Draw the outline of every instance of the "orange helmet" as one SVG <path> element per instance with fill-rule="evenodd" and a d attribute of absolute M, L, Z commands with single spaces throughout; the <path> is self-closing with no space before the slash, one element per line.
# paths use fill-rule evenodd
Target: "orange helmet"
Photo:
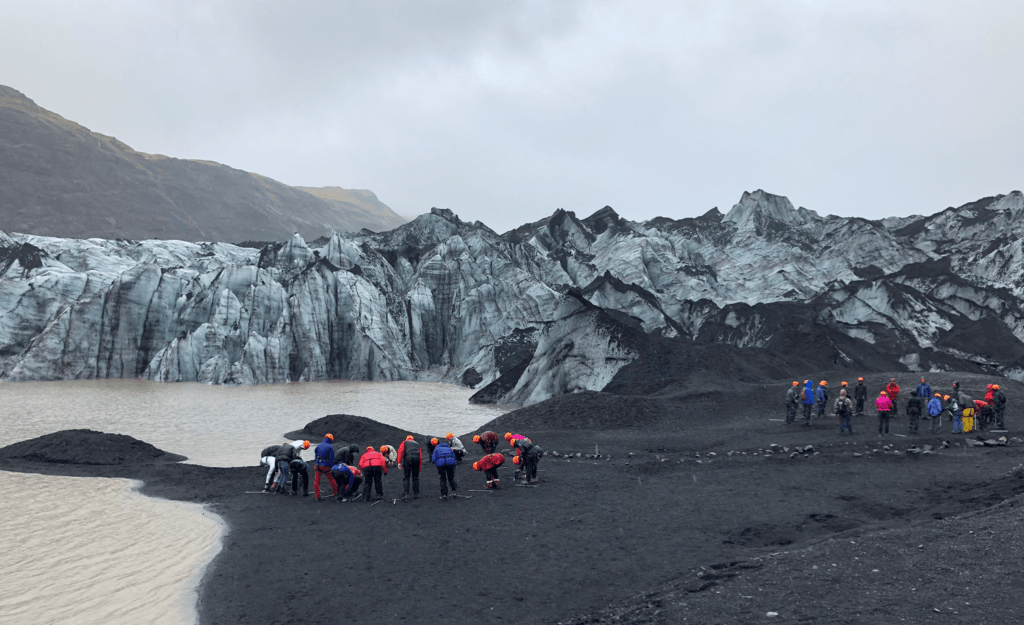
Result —
<path fill-rule="evenodd" d="M 846 381 L 842 381 L 841 384 L 841 386 L 848 386 L 848 383 Z"/>
<path fill-rule="evenodd" d="M 800 384 L 796 381 L 793 381 L 792 384 L 793 386 L 797 386 Z"/>
<path fill-rule="evenodd" d="M 517 465 L 520 463 L 520 458 L 519 456 L 515 456 L 514 458 L 513 456 L 513 463 Z"/>
<path fill-rule="evenodd" d="M 406 440 L 414 440 L 414 439 L 413 435 L 407 435 Z"/>
<path fill-rule="evenodd" d="M 880 392 L 881 397 L 882 396 L 887 396 L 887 392 L 883 390 L 883 391 Z"/>
<path fill-rule="evenodd" d="M 995 390 L 1000 390 L 1000 386 L 998 384 L 994 384 L 992 388 Z"/>
<path fill-rule="evenodd" d="M 480 439 L 480 436 L 478 435 L 474 435 L 473 440 L 474 443 L 479 443 Z"/>
<path fill-rule="evenodd" d="M 375 450 L 373 446 L 367 446 L 366 451 L 367 452 L 374 452 Z"/>
<path fill-rule="evenodd" d="M 940 398 L 942 397 L 941 393 L 936 393 L 935 392 L 934 397 L 938 397 Z"/>
<path fill-rule="evenodd" d="M 307 449 L 310 447 L 310 443 L 308 440 L 304 440 L 302 445 L 303 449 Z"/>
<path fill-rule="evenodd" d="M 331 433 L 327 433 L 324 437 L 330 440 L 333 441 L 334 439 L 333 435 Z"/>
<path fill-rule="evenodd" d="M 454 434 L 452 433 L 447 433 L 446 435 L 446 439 L 450 439 L 449 440 L 454 438 Z"/>
<path fill-rule="evenodd" d="M 435 436 L 434 438 L 431 438 L 430 443 L 435 446 L 438 444 L 438 440 Z"/>
<path fill-rule="evenodd" d="M 808 378 L 807 380 L 806 378 L 803 383 L 806 384 L 809 382 Z"/>
<path fill-rule="evenodd" d="M 858 377 L 858 381 L 861 382 L 863 382 L 864 378 L 862 377 Z"/>
<path fill-rule="evenodd" d="M 819 384 L 825 386 L 823 385 L 827 385 L 827 381 L 825 380 L 821 380 Z"/>
<path fill-rule="evenodd" d="M 506 432 L 504 436 L 504 439 L 507 441 L 511 440 L 512 436 L 513 435 L 509 432 Z"/>
<path fill-rule="evenodd" d="M 474 462 L 471 467 L 475 470 L 479 470 L 478 462 Z"/>
<path fill-rule="evenodd" d="M 942 398 L 946 401 L 948 401 L 950 400 L 950 396 L 948 395 L 946 395 Z"/>

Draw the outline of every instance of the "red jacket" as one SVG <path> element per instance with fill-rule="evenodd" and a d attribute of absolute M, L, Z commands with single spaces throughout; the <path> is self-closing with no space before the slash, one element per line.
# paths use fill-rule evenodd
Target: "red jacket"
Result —
<path fill-rule="evenodd" d="M 369 451 L 362 454 L 359 461 L 359 468 L 364 469 L 364 470 L 370 467 L 379 467 L 383 469 L 383 473 L 387 475 L 387 465 L 383 455 L 376 451 Z"/>
<path fill-rule="evenodd" d="M 475 463 L 474 463 L 476 470 L 480 471 L 499 467 L 504 463 L 505 458 L 502 454 L 494 453 L 485 456 Z"/>
<path fill-rule="evenodd" d="M 985 396 L 985 401 L 989 403 L 994 403 L 994 392 L 995 392 L 993 388 L 989 388 Z"/>
<path fill-rule="evenodd" d="M 397 452 L 398 464 L 403 466 L 405 455 L 405 445 L 407 441 L 403 440 L 399 447 Z M 422 461 L 423 457 L 422 450 L 422 446 L 418 445 L 416 447 L 416 454 L 419 458 L 419 468 L 422 469 Z"/>
<path fill-rule="evenodd" d="M 900 389 L 899 385 L 891 381 L 886 387 L 886 391 L 891 401 L 895 404 L 899 393 Z"/>

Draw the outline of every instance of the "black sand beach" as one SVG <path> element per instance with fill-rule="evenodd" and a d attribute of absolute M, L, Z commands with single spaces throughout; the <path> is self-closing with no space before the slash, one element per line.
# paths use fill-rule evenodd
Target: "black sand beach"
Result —
<path fill-rule="evenodd" d="M 26 443 L 0 450 L 0 469 L 62 475 L 122 477 L 143 480 L 145 495 L 210 504 L 231 528 L 200 589 L 199 612 L 203 623 L 296 623 L 346 621 L 362 623 L 653 623 L 842 622 L 1012 623 L 1022 604 L 1012 591 L 1022 583 L 1019 493 L 1024 493 L 1023 384 L 1000 381 L 1009 398 L 1008 434 L 982 434 L 987 439 L 1006 437 L 1009 445 L 971 447 L 944 422 L 941 435 L 906 436 L 906 417 L 893 420 L 892 435 L 879 439 L 872 414 L 855 419 L 856 436 L 838 436 L 832 417 L 805 428 L 781 423 L 787 381 L 769 384 L 730 383 L 727 388 L 664 389 L 641 398 L 591 393 L 561 397 L 499 418 L 486 429 L 522 431 L 550 453 L 540 464 L 540 487 L 512 486 L 510 469 L 502 469 L 502 490 L 482 493 L 484 477 L 463 463 L 455 475 L 465 499 L 439 501 L 436 471 L 425 465 L 420 499 L 402 503 L 400 471 L 385 477 L 386 500 L 378 505 L 259 494 L 265 471 L 256 467 L 259 450 L 239 450 L 253 462 L 247 467 L 224 469 L 157 461 L 158 452 L 137 462 L 82 464 L 85 452 L 100 444 L 93 435 L 62 433 L 69 451 L 42 459 L 25 457 Z M 976 397 L 984 395 L 984 377 L 928 374 L 933 387 L 944 390 L 955 377 Z M 876 390 L 889 374 L 877 374 L 866 380 Z M 361 445 L 397 444 L 401 440 L 360 440 Z M 463 439 L 475 460 L 478 449 L 467 434 Z M 899 374 L 907 387 L 916 375 Z"/>

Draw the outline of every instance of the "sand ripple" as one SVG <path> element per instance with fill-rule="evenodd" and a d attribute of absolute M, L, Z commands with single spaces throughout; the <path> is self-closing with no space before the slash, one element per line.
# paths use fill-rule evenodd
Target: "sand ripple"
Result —
<path fill-rule="evenodd" d="M 0 559 L 0 614 L 4 623 L 32 624 L 195 623 L 196 590 L 204 568 L 220 550 L 225 524 L 203 506 L 145 497 L 134 490 L 140 483 L 122 479 L 57 477 L 0 472 Z"/>

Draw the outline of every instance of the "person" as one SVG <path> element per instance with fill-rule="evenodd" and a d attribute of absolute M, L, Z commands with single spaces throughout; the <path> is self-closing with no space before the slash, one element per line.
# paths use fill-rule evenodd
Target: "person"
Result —
<path fill-rule="evenodd" d="M 803 405 L 804 419 L 805 419 L 803 426 L 810 426 L 812 410 L 814 403 L 814 398 L 813 387 L 810 380 L 805 380 L 803 389 L 801 392 L 801 401 Z"/>
<path fill-rule="evenodd" d="M 309 495 L 309 484 L 308 465 L 301 457 L 297 457 L 291 461 L 289 466 L 292 477 L 291 495 L 295 497 L 298 493 L 298 484 L 300 477 L 303 491 L 301 495 L 305 497 Z"/>
<path fill-rule="evenodd" d="M 791 387 L 787 390 L 785 402 L 786 412 L 785 424 L 789 424 L 795 421 L 800 394 L 798 381 L 793 381 Z"/>
<path fill-rule="evenodd" d="M 917 390 L 913 390 L 908 401 L 906 409 L 908 418 L 908 431 L 910 435 L 917 435 L 921 417 L 924 406 L 924 401 L 919 395 Z"/>
<path fill-rule="evenodd" d="M 358 455 L 359 447 L 355 444 L 353 444 L 337 452 L 336 459 L 339 463 L 343 463 L 350 466 L 356 466 L 358 462 Z"/>
<path fill-rule="evenodd" d="M 282 445 L 276 453 L 275 457 L 280 474 L 278 478 L 276 489 L 279 494 L 287 495 L 287 480 L 291 461 L 300 456 L 299 448 L 308 449 L 310 445 L 309 440 L 298 440 Z"/>
<path fill-rule="evenodd" d="M 486 431 L 481 434 L 473 436 L 473 442 L 479 444 L 485 454 L 490 454 L 495 452 L 500 440 L 497 434 L 492 431 Z"/>
<path fill-rule="evenodd" d="M 504 438 L 509 444 L 511 448 L 512 446 L 513 451 L 515 450 L 514 441 L 527 438 L 523 435 L 519 434 L 514 434 L 507 432 L 505 433 Z"/>
<path fill-rule="evenodd" d="M 822 419 L 825 415 L 827 407 L 827 402 L 829 398 L 827 390 L 827 380 L 821 380 L 815 392 L 815 401 L 817 405 L 817 418 Z"/>
<path fill-rule="evenodd" d="M 340 490 L 336 496 L 336 501 L 345 502 L 358 493 L 358 490 L 363 481 L 362 472 L 357 468 L 340 462 L 331 467 L 331 474 L 337 481 L 341 485 Z"/>
<path fill-rule="evenodd" d="M 964 392 L 961 392 L 958 399 L 958 402 L 961 409 L 962 421 L 962 433 L 968 433 L 974 431 L 974 418 L 976 409 L 973 398 Z"/>
<path fill-rule="evenodd" d="M 885 435 L 889 435 L 889 421 L 891 416 L 892 404 L 891 400 L 888 396 L 886 391 L 881 391 L 879 396 L 875 401 L 879 419 L 878 432 L 880 437 L 883 433 L 883 425 Z"/>
<path fill-rule="evenodd" d="M 946 405 L 946 410 L 949 415 L 950 419 L 953 423 L 953 428 L 952 433 L 963 433 L 962 415 L 956 398 L 947 394 L 944 398 Z"/>
<path fill-rule="evenodd" d="M 960 385 L 958 381 L 954 381 L 952 385 L 953 387 L 953 393 L 951 397 L 955 398 L 959 397 L 960 389 Z"/>
<path fill-rule="evenodd" d="M 854 433 L 852 429 L 852 419 L 853 405 L 852 401 L 848 398 L 846 389 L 842 389 L 835 403 L 835 412 L 839 421 L 839 433 L 842 434 L 845 428 L 851 435 Z"/>
<path fill-rule="evenodd" d="M 975 400 L 975 405 L 977 409 L 976 416 L 976 429 L 983 432 L 987 427 L 992 425 L 995 413 L 992 403 L 980 400 Z"/>
<path fill-rule="evenodd" d="M 422 466 L 422 450 L 412 435 L 408 435 L 400 445 L 397 453 L 399 469 L 404 470 L 403 483 L 403 500 L 407 500 L 409 495 L 411 482 L 413 498 L 418 498 L 420 489 L 419 478 Z"/>
<path fill-rule="evenodd" d="M 1001 430 L 1005 428 L 1004 414 L 1007 399 L 1005 395 L 1001 390 L 1000 385 L 996 384 L 994 386 L 993 399 L 995 418 L 997 428 Z"/>
<path fill-rule="evenodd" d="M 385 458 L 388 467 L 394 467 L 397 463 L 397 450 L 392 446 L 384 444 L 378 450 Z"/>
<path fill-rule="evenodd" d="M 264 492 L 270 491 L 273 487 L 273 479 L 274 475 L 277 471 L 276 454 L 281 445 L 273 445 L 263 449 L 261 453 L 260 466 L 268 466 L 268 470 L 265 481 Z"/>
<path fill-rule="evenodd" d="M 854 387 L 854 398 L 856 405 L 855 411 L 858 416 L 864 416 L 864 405 L 868 396 L 867 389 L 864 383 L 864 377 L 858 377 L 858 383 L 856 387 Z"/>
<path fill-rule="evenodd" d="M 491 489 L 495 489 L 499 488 L 498 468 L 505 462 L 505 458 L 502 454 L 492 453 L 485 456 L 478 461 L 473 463 L 472 468 L 477 471 L 484 471 L 486 482 L 486 488 Z"/>
<path fill-rule="evenodd" d="M 925 398 L 930 398 L 932 395 L 932 390 L 930 386 L 926 381 L 924 377 L 920 378 L 920 384 L 916 387 L 917 396 L 923 400 L 921 401 L 925 401 Z"/>
<path fill-rule="evenodd" d="M 431 456 L 431 460 L 437 468 L 440 479 L 440 490 L 441 494 L 440 499 L 445 501 L 448 497 L 448 486 L 450 483 L 453 500 L 456 497 L 457 485 L 454 478 L 457 461 L 454 453 L 451 448 L 445 440 L 439 442 L 436 438 L 432 438 L 430 442 L 435 446 Z"/>
<path fill-rule="evenodd" d="M 369 502 L 371 499 L 371 491 L 374 486 L 379 499 L 384 499 L 384 493 L 382 483 L 382 478 L 387 472 L 387 464 L 383 455 L 375 450 L 372 446 L 368 446 L 360 458 L 358 467 L 362 470 L 365 479 L 363 497 L 364 501 Z"/>
<path fill-rule="evenodd" d="M 331 467 L 335 465 L 335 454 L 333 444 L 333 434 L 327 433 L 322 443 L 317 446 L 314 452 L 315 456 L 314 495 L 316 503 L 321 501 L 320 479 L 325 473 L 332 488 L 332 492 L 335 497 L 339 494 L 338 486 L 334 478 L 331 473 Z"/>
<path fill-rule="evenodd" d="M 513 462 L 521 467 L 527 484 L 531 484 L 537 482 L 537 466 L 542 454 L 542 449 L 536 445 L 529 438 L 515 439 L 513 443 L 517 455 L 513 458 Z"/>
<path fill-rule="evenodd" d="M 984 401 L 988 403 L 992 403 L 994 398 L 994 384 L 987 384 L 987 391 L 985 396 Z"/>
<path fill-rule="evenodd" d="M 941 417 L 943 410 L 943 403 L 941 394 L 935 393 L 928 403 L 927 410 L 931 420 L 929 431 L 930 433 L 935 434 L 939 433 L 941 424 Z"/>
<path fill-rule="evenodd" d="M 890 382 L 886 387 L 886 393 L 891 403 L 890 417 L 898 417 L 898 396 L 900 392 L 900 387 L 894 378 L 890 378 Z"/>
<path fill-rule="evenodd" d="M 467 453 L 461 440 L 455 437 L 453 433 L 446 433 L 446 439 L 450 447 L 455 455 L 457 462 L 461 462 Z"/>

